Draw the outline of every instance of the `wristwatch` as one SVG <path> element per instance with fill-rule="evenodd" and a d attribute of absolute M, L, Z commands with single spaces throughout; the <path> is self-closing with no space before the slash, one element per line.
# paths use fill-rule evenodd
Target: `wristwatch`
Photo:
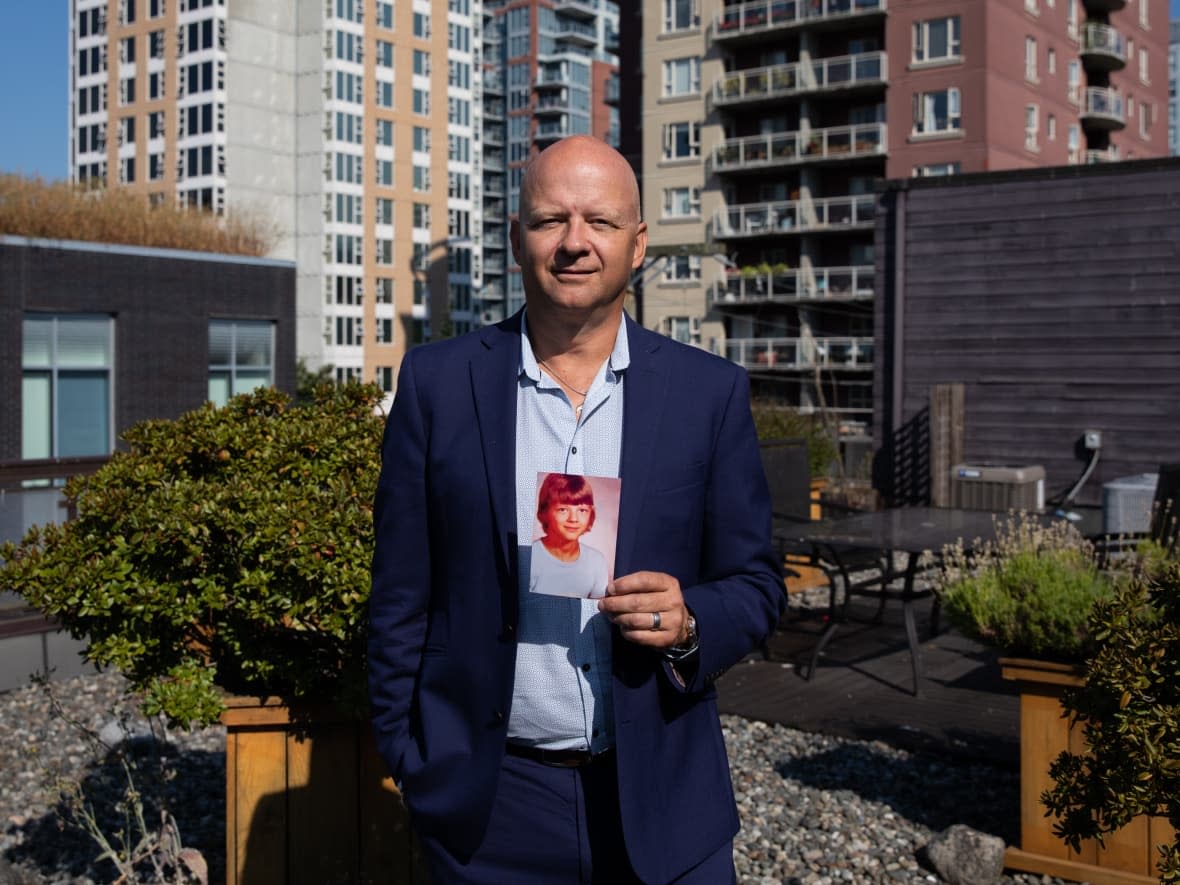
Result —
<path fill-rule="evenodd" d="M 687 616 L 687 632 L 684 642 L 668 647 L 665 652 L 665 656 L 673 662 L 683 660 L 699 650 L 699 637 L 695 617 L 690 611 Z"/>

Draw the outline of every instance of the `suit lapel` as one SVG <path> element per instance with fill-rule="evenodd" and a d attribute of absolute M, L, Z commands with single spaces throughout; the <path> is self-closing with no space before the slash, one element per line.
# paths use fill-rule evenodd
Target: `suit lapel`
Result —
<path fill-rule="evenodd" d="M 501 564 L 508 575 L 513 571 L 516 544 L 515 453 L 517 380 L 520 356 L 519 314 L 499 324 L 486 328 L 481 337 L 483 349 L 472 358 L 469 364 L 469 374 L 476 417 L 483 455 L 483 464 L 492 505 Z"/>
<path fill-rule="evenodd" d="M 635 570 L 631 564 L 641 507 L 657 455 L 658 429 L 662 420 L 667 382 L 667 369 L 660 358 L 661 337 L 637 325 L 628 317 L 626 321 L 631 361 L 624 381 L 624 421 L 620 470 L 621 492 L 616 567 L 616 574 L 626 574 Z"/>

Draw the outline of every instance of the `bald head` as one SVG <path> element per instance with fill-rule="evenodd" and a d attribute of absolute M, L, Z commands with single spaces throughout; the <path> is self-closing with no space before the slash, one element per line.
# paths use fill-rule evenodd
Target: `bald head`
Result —
<path fill-rule="evenodd" d="M 526 216 L 538 192 L 543 191 L 551 181 L 571 181 L 586 177 L 596 177 L 604 173 L 609 179 L 619 183 L 626 202 L 615 208 L 631 222 L 637 223 L 641 220 L 639 187 L 633 170 L 630 165 L 618 151 L 599 139 L 585 135 L 573 135 L 556 142 L 539 153 L 526 166 L 521 186 L 520 216 Z"/>

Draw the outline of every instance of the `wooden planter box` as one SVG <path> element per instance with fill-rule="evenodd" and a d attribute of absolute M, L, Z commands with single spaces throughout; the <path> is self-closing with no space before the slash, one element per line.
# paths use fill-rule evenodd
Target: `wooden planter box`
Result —
<path fill-rule="evenodd" d="M 364 883 L 423 885 L 429 881 L 410 832 L 407 814 L 375 748 L 368 722 L 361 723 L 328 708 L 294 710 L 273 699 L 231 698 L 221 719 L 226 728 L 226 885 L 318 885 Z"/>
<path fill-rule="evenodd" d="M 1118 832 L 1108 835 L 1101 847 L 1092 839 L 1082 843 L 1080 852 L 1074 852 L 1052 833 L 1055 818 L 1047 816 L 1039 796 L 1052 785 L 1048 767 L 1062 751 L 1085 752 L 1082 728 L 1074 728 L 1066 717 L 1060 700 L 1066 688 L 1083 684 L 1077 670 L 1069 665 L 1025 659 L 1001 658 L 1002 676 L 1020 683 L 1021 811 L 1021 847 L 1006 849 L 1005 864 L 1011 869 L 1089 882 L 1093 885 L 1154 885 L 1159 881 L 1155 872 L 1159 854 L 1154 846 L 1174 840 L 1174 831 L 1164 818 L 1139 817 Z"/>

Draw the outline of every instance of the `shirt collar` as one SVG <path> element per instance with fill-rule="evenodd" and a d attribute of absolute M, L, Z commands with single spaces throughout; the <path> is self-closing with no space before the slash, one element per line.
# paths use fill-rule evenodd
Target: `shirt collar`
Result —
<path fill-rule="evenodd" d="M 527 333 L 527 307 L 521 313 L 521 350 L 519 372 L 535 383 L 541 383 L 541 373 Z M 608 372 L 617 375 L 627 369 L 630 363 L 629 348 L 625 317 L 621 315 L 614 345 L 607 364 Z"/>

